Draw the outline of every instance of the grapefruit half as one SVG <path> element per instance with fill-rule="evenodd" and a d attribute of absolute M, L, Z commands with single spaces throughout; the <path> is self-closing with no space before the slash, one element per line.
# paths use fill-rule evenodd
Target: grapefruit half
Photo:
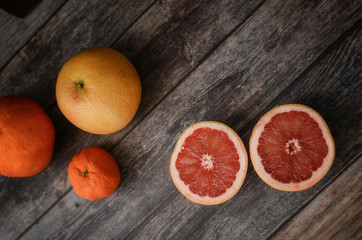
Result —
<path fill-rule="evenodd" d="M 323 118 L 314 110 L 306 106 L 298 104 L 289 104 L 276 107 L 267 112 L 258 122 L 254 128 L 249 143 L 251 161 L 257 173 L 264 182 L 277 189 L 287 191 L 297 191 L 306 189 L 312 186 L 321 180 L 328 172 L 333 162 L 335 154 L 335 147 L 333 138 L 327 125 Z"/>
<path fill-rule="evenodd" d="M 171 157 L 170 166 L 170 171 L 172 179 L 176 187 L 185 197 L 194 202 L 206 205 L 215 205 L 226 201 L 235 195 L 241 187 L 246 175 L 248 160 L 246 151 L 243 143 L 239 136 L 228 126 L 218 122 L 206 121 L 196 123 L 188 127 L 180 136 L 176 144 Z"/>

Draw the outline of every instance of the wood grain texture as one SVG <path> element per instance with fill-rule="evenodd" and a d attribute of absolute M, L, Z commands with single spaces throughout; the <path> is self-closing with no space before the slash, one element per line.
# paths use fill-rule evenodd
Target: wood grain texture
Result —
<path fill-rule="evenodd" d="M 0 50 L 1 54 L 0 63 L 0 69 L 2 69 L 7 62 L 39 31 L 39 29 L 43 27 L 57 10 L 67 1 L 65 0 L 46 0 L 38 3 L 34 9 L 24 18 L 19 18 L 8 13 L 0 9 Z"/>
<path fill-rule="evenodd" d="M 0 202 L 3 210 L 0 221 L 12 220 L 10 224 L 0 226 L 0 233 L 10 237 L 19 235 L 36 219 L 46 212 L 48 207 L 55 203 L 65 193 L 70 189 L 66 168 L 69 161 L 76 152 L 89 145 L 98 145 L 110 149 L 152 109 L 167 93 L 180 80 L 196 66 L 192 64 L 185 65 L 182 48 L 174 48 L 172 56 L 165 51 L 170 44 L 181 43 L 182 37 L 188 31 L 196 31 L 200 35 L 209 31 L 210 25 L 204 25 L 203 27 L 193 26 L 195 22 L 206 13 L 213 16 L 215 22 L 222 16 L 234 21 L 227 27 L 221 26 L 221 19 L 217 28 L 213 27 L 213 44 L 223 40 L 224 36 L 230 32 L 257 6 L 259 2 L 242 1 L 230 1 L 226 2 L 214 1 L 208 3 L 216 6 L 211 10 L 207 8 L 193 11 L 200 5 L 196 2 L 191 5 L 189 0 L 176 3 L 172 1 L 156 2 L 133 26 L 126 31 L 125 36 L 129 36 L 127 31 L 132 31 L 135 39 L 140 39 L 141 44 L 131 41 L 127 44 L 133 44 L 132 53 L 144 62 L 140 65 L 136 65 L 137 68 L 145 68 L 149 65 L 154 63 L 154 55 L 160 56 L 159 65 L 154 67 L 153 78 L 147 78 L 150 83 L 148 88 L 143 87 L 143 98 L 153 99 L 147 103 L 147 108 L 141 108 L 134 121 L 124 130 L 115 134 L 104 136 L 97 136 L 80 131 L 70 124 L 62 115 L 54 103 L 48 111 L 56 127 L 57 133 L 55 153 L 49 166 L 46 170 L 30 179 L 17 179 L 1 178 L 2 186 L 0 193 Z M 184 74 L 170 78 L 162 78 L 163 83 L 173 82 L 167 88 L 160 86 L 156 88 L 152 86 L 152 82 L 157 83 L 165 70 L 171 75 L 171 71 L 163 66 L 175 58 L 181 61 L 174 61 L 180 68 L 170 65 L 177 73 L 181 67 Z M 36 87 L 40 82 L 36 81 L 25 86 L 18 86 L 17 91 L 25 94 L 30 86 Z M 225 9 L 217 10 L 220 4 L 240 9 L 239 11 L 230 11 L 231 16 L 226 14 Z M 214 46 L 210 44 L 203 44 L 197 48 L 206 55 Z M 166 16 L 172 15 L 178 17 L 170 20 L 155 17 L 161 13 Z M 44 96 L 37 96 L 43 99 L 42 105 L 49 105 L 54 99 L 48 99 Z M 152 55 L 148 54 L 141 54 L 145 51 L 147 53 L 149 48 L 153 49 Z M 194 63 L 201 61 L 203 56 L 199 53 L 199 57 Z M 145 28 L 151 24 L 160 27 L 156 28 Z M 51 89 L 53 83 L 48 84 L 47 88 Z M 148 29 L 156 32 L 144 32 Z M 151 39 L 144 39 L 145 35 Z M 123 43 L 122 39 L 116 43 Z M 36 70 L 29 74 L 36 74 Z M 19 209 L 14 213 L 12 209 Z M 18 228 L 13 228 L 15 223 Z M 31 63 L 26 61 L 25 65 Z M 184 27 L 177 27 L 184 24 Z M 117 47 L 118 50 L 123 50 Z"/>
<path fill-rule="evenodd" d="M 352 159 L 360 150 L 360 143 L 350 143 L 344 147 L 347 137 L 357 137 L 356 125 L 351 124 L 341 125 L 338 118 L 326 118 L 336 132 L 342 133 L 347 130 L 352 135 L 336 135 L 340 139 L 337 144 L 343 149 L 337 155 L 338 160 L 329 175 L 314 188 L 299 193 L 287 193 L 272 189 L 261 182 L 253 171 L 249 171 L 245 185 L 240 192 L 233 200 L 219 206 L 207 207 L 193 204 L 180 195 L 173 185 L 168 172 L 169 157 L 180 132 L 191 123 L 209 119 L 222 121 L 233 127 L 245 141 L 252 128 L 242 128 L 256 122 L 260 112 L 274 104 L 286 101 L 301 101 L 313 107 L 324 115 L 331 116 L 336 110 L 330 106 L 341 105 L 343 111 L 337 109 L 338 113 L 344 116 L 344 121 L 351 121 L 362 112 L 354 107 L 356 99 L 347 96 L 357 95 L 356 88 L 339 88 L 344 80 L 359 84 L 359 67 L 356 55 L 356 43 L 359 39 L 360 27 L 356 22 L 360 17 L 355 11 L 355 4 L 348 5 L 341 1 L 322 1 L 318 6 L 292 1 L 287 3 L 272 1 L 264 5 L 209 56 L 159 104 L 113 149 L 112 153 L 119 162 L 123 176 L 123 182 L 115 194 L 108 198 L 92 203 L 76 196 L 73 190 L 66 194 L 41 218 L 21 236 L 25 239 L 33 239 L 40 232 L 51 238 L 148 238 L 200 239 L 252 237 L 256 238 L 266 236 L 297 207 L 305 202 Z M 320 65 L 321 59 L 327 59 L 324 50 L 355 22 L 352 34 L 343 35 L 332 54 L 338 55 L 331 63 L 334 68 L 329 69 L 335 77 L 331 84 L 336 86 L 334 101 L 315 102 L 312 96 L 320 97 L 325 89 L 329 89 L 329 79 L 321 78 L 320 82 L 315 80 L 317 75 L 304 76 L 310 71 Z M 268 36 L 274 32 L 272 26 L 282 25 L 286 32 L 280 31 L 278 41 Z M 264 46 L 271 42 L 275 44 L 267 52 Z M 323 22 L 327 15 L 333 20 Z M 349 75 L 338 75 L 348 70 Z M 284 16 L 278 18 L 281 8 Z M 340 64 L 339 60 L 350 64 Z M 245 71 L 237 72 L 244 67 Z M 51 230 L 47 226 L 55 226 Z M 292 49 L 294 54 L 288 54 Z M 279 69 L 274 68 L 280 64 Z M 231 223 L 234 228 L 230 230 Z"/>
<path fill-rule="evenodd" d="M 91 1 L 68 1 L 47 26 L 34 38 L 27 44 L 12 62 L 3 69 L 0 75 L 1 82 L 0 89 L 1 95 L 14 94 L 19 94 L 39 100 L 36 96 L 43 99 L 43 102 L 37 101 L 44 106 L 54 104 L 54 86 L 57 74 L 65 60 L 76 52 L 76 47 L 81 48 L 94 45 L 107 45 L 107 41 L 111 42 L 116 40 L 120 34 L 124 31 L 151 5 L 152 1 L 134 1 L 130 2 L 124 1 L 103 1 L 99 2 Z M 31 180 L 23 178 L 13 179 L 1 177 L 0 205 L 2 216 L 0 227 L 0 236 L 7 238 L 12 238 L 17 236 L 32 223 L 59 197 L 65 192 L 58 189 L 70 188 L 66 178 L 65 170 L 64 178 L 54 186 L 47 185 L 47 180 L 43 180 L 37 176 Z M 44 184 L 53 189 L 51 196 L 45 191 Z M 54 173 L 45 179 L 50 179 L 54 176 L 59 176 L 55 168 Z M 56 117 L 66 122 L 59 113 L 50 117 Z M 58 160 L 71 159 L 65 157 L 59 152 L 61 156 Z M 11 209 L 22 209 L 16 213 Z M 59 137 L 56 142 L 59 146 Z"/>
<path fill-rule="evenodd" d="M 123 1 L 112 0 L 98 1 L 83 1 L 69 0 L 44 28 L 32 39 L 26 45 L 18 54 L 0 73 L 1 84 L 0 87 L 0 95 L 19 94 L 29 97 L 35 100 L 47 110 L 55 101 L 55 85 L 58 73 L 65 62 L 72 56 L 79 51 L 86 48 L 96 46 L 108 46 L 112 43 L 136 21 L 139 16 L 150 7 L 155 0 Z"/>
<path fill-rule="evenodd" d="M 358 127 L 360 121 L 361 110 L 358 106 L 361 74 L 359 55 L 360 49 L 358 45 L 361 29 L 358 29 L 340 46 L 327 55 L 324 60 L 317 64 L 309 74 L 288 87 L 278 98 L 265 108 L 266 111 L 276 105 L 293 102 L 306 104 L 318 110 L 326 119 L 335 137 L 337 149 L 337 154 L 335 162 L 330 172 L 325 179 L 314 188 L 296 193 L 287 193 L 272 189 L 261 181 L 253 170 L 249 171 L 245 183 L 241 190 L 231 201 L 217 207 L 205 207 L 189 203 L 180 193 L 155 211 L 153 216 L 147 219 L 135 230 L 129 235 L 129 239 L 145 239 L 150 238 L 163 239 L 262 239 L 269 235 L 284 217 L 288 218 L 291 213 L 302 204 L 307 204 L 310 198 L 338 172 L 361 151 L 361 131 Z M 246 143 L 251 133 L 251 128 L 235 128 Z M 352 90 L 343 86 L 347 83 L 357 88 Z M 252 126 L 256 123 L 258 117 L 251 120 Z M 328 101 L 334 97 L 334 101 Z M 350 139 L 356 140 L 351 143 Z"/>
<path fill-rule="evenodd" d="M 362 202 L 362 157 L 360 157 L 325 189 L 314 198 L 309 205 L 300 212 L 270 239 L 317 239 L 321 238 L 326 239 L 362 239 L 362 212 L 361 208 Z"/>

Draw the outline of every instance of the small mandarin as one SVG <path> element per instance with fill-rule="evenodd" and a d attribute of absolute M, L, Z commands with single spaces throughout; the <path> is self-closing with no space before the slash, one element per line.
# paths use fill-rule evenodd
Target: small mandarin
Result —
<path fill-rule="evenodd" d="M 94 146 L 86 148 L 74 155 L 68 167 L 68 175 L 75 192 L 82 197 L 92 201 L 104 198 L 114 193 L 120 182 L 121 177 L 118 165 L 115 159 L 106 151 L 101 148 Z"/>

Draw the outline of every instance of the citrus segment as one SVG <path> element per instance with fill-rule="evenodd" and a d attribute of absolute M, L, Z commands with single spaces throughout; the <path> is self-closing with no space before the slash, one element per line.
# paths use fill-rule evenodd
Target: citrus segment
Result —
<path fill-rule="evenodd" d="M 217 122 L 200 122 L 190 126 L 181 134 L 171 158 L 171 162 L 170 169 L 172 178 L 176 186 L 186 197 L 195 202 L 208 205 L 221 203 L 231 198 L 238 191 L 242 184 L 246 174 L 247 166 L 247 155 L 242 141 L 234 131 L 225 125 Z"/>
<path fill-rule="evenodd" d="M 305 189 L 310 187 L 319 181 L 328 171 L 334 159 L 334 142 L 327 125 L 321 116 L 312 109 L 303 105 L 292 104 L 276 107 L 263 116 L 255 126 L 250 142 L 250 150 L 252 162 L 258 174 L 265 182 L 274 187 L 281 190 L 294 191 Z"/>

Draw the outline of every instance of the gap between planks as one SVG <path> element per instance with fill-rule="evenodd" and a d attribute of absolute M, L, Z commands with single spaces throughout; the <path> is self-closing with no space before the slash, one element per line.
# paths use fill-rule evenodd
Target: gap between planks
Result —
<path fill-rule="evenodd" d="M 43 214 L 42 214 L 29 226 L 17 237 L 14 239 L 19 239 L 34 225 L 44 216 L 60 201 L 70 192 L 72 188 L 70 188 L 60 197 L 46 210 L 45 210 Z"/>
<path fill-rule="evenodd" d="M 27 45 L 30 41 L 38 36 L 56 16 L 66 5 L 66 4 L 70 2 L 70 0 L 66 0 L 54 13 L 29 39 L 23 46 L 19 48 L 19 50 L 14 53 L 13 56 L 8 59 L 4 65 L 0 69 L 0 73 L 5 71 L 7 67 L 20 53 Z M 158 1 L 154 0 L 136 19 L 117 37 L 113 40 L 112 41 L 110 45 L 111 46 L 127 32 L 144 14 Z M 50 107 L 45 110 L 48 111 L 55 103 L 50 106 Z"/>
<path fill-rule="evenodd" d="M 360 18 L 359 20 L 336 39 L 333 43 L 329 45 L 327 49 L 323 52 L 302 72 L 277 96 L 257 115 L 242 128 L 239 135 L 245 135 L 255 124 L 265 112 L 275 106 L 275 105 L 281 98 L 289 93 L 298 83 L 302 79 L 306 76 L 332 51 L 343 43 L 350 34 L 358 28 L 362 21 Z M 130 239 L 137 234 L 137 230 L 142 228 L 147 225 L 149 221 L 159 214 L 159 212 L 155 214 L 156 211 L 154 211 L 149 215 L 148 215 L 144 221 L 143 221 L 133 229 L 126 235 L 125 239 Z M 306 200 L 304 207 L 306 207 L 315 197 L 317 195 L 330 185 L 338 176 L 342 174 L 344 170 L 354 162 L 361 155 L 357 155 L 354 159 L 349 162 L 330 182 L 320 188 L 318 192 L 308 200 Z M 162 208 L 156 208 L 161 211 L 169 204 L 165 204 L 166 201 L 172 201 L 178 196 L 174 194 L 178 191 L 174 191 L 172 194 L 172 199 L 171 197 L 161 204 Z M 186 238 L 186 239 L 190 237 L 193 233 L 192 231 Z M 217 210 L 222 212 L 225 207 Z M 293 213 L 291 219 L 295 214 Z M 166 94 L 169 95 L 170 93 Z"/>
<path fill-rule="evenodd" d="M 341 35 L 331 44 L 329 45 L 327 49 L 323 52 L 304 70 L 277 96 L 251 121 L 245 125 L 244 126 L 241 130 L 242 133 L 247 133 L 248 129 L 252 129 L 258 120 L 268 111 L 274 107 L 279 100 L 291 91 L 298 83 L 303 78 L 312 71 L 312 69 L 316 66 L 334 49 L 338 47 L 346 40 L 348 36 L 356 30 L 362 23 L 362 19 L 360 19 L 348 29 Z"/>
<path fill-rule="evenodd" d="M 144 12 L 143 12 L 136 18 L 134 22 L 127 27 L 120 35 L 113 40 L 111 42 L 110 47 L 111 47 L 116 43 L 117 43 L 119 39 L 121 39 L 128 30 L 133 27 L 136 23 L 144 14 L 148 12 L 148 10 L 158 1 L 156 0 L 146 8 Z M 189 15 L 176 27 L 174 31 L 176 31 L 182 24 L 187 19 L 195 12 L 205 0 L 201 2 L 199 6 L 189 13 Z M 46 112 L 49 112 L 53 107 L 57 105 L 57 103 L 55 100 L 46 110 Z M 111 147 L 109 151 L 111 151 L 124 137 L 128 135 L 128 132 L 112 147 Z M 138 123 L 133 127 L 128 131 L 131 132 L 132 131 L 134 127 L 138 125 Z M 142 117 L 139 122 L 141 122 L 144 118 L 145 117 Z M 164 98 L 163 98 L 159 101 L 161 102 Z M 151 108 L 151 110 L 149 111 L 151 111 L 155 108 Z M 147 116 L 148 112 L 144 115 Z M 169 91 L 171 91 L 175 88 L 173 88 Z M 183 81 L 184 79 L 184 78 L 180 80 Z"/>
<path fill-rule="evenodd" d="M 200 60 L 198 64 L 196 64 L 192 70 L 182 78 L 155 104 L 136 124 L 118 141 L 115 144 L 109 151 L 111 151 L 127 136 L 131 133 L 133 129 L 134 129 L 152 112 L 156 109 L 161 102 L 168 97 L 171 93 L 175 91 L 182 82 L 195 70 L 208 59 L 208 57 L 228 39 L 242 24 L 257 11 L 266 0 L 263 0 L 247 17 L 230 32 L 223 38 L 217 43 L 215 45 L 210 51 L 206 53 L 202 59 Z"/>
<path fill-rule="evenodd" d="M 216 43 L 226 35 L 226 33 L 222 35 L 221 36 L 218 41 L 214 42 Z M 255 6 L 248 11 L 250 13 L 257 5 L 256 3 Z M 234 26 L 240 22 L 241 22 L 242 18 L 239 22 L 238 20 L 237 23 L 233 24 L 233 26 Z M 212 44 L 209 49 L 210 49 L 216 44 Z M 232 30 L 233 27 L 228 31 L 228 32 Z M 246 13 L 246 15 L 243 17 L 244 19 L 247 15 Z M 31 223 L 33 222 L 29 223 L 29 226 Z M 53 203 L 48 204 L 50 205 Z M 201 55 L 204 56 L 204 55 L 205 54 Z M 199 58 L 202 59 L 202 58 L 203 57 Z M 182 79 L 182 77 L 179 78 Z M 110 148 L 110 147 L 111 146 L 107 147 Z M 48 207 L 45 209 L 46 210 Z M 206 52 L 208 52 L 207 50 Z M 66 188 L 65 190 L 67 190 Z"/>
<path fill-rule="evenodd" d="M 12 60 L 16 58 L 19 54 L 26 46 L 29 42 L 30 41 L 38 35 L 51 21 L 63 8 L 69 1 L 70 0 L 67 0 L 59 6 L 55 11 L 52 16 L 48 17 L 50 18 L 44 22 L 30 37 L 29 35 L 29 40 L 28 40 L 15 52 L 13 54 L 4 64 L 0 69 L 0 73 L 1 72 L 6 69 L 6 68 L 12 61 Z"/>
<path fill-rule="evenodd" d="M 323 52 L 302 72 L 277 96 L 257 115 L 242 128 L 240 132 L 241 136 L 245 135 L 255 124 L 260 118 L 264 114 L 270 109 L 274 107 L 276 104 L 282 97 L 287 95 L 298 83 L 302 79 L 306 76 L 332 51 L 336 48 L 340 46 L 350 35 L 352 33 L 361 25 L 362 19 L 360 19 L 348 29 L 341 35 L 331 44 L 329 45 L 327 49 Z M 270 235 L 268 235 L 266 239 L 270 239 L 288 223 L 288 221 L 295 217 L 298 213 L 308 206 L 315 198 L 325 190 L 341 175 L 362 155 L 359 153 L 341 170 L 327 183 L 319 189 L 315 194 L 311 196 L 298 208 L 279 225 L 277 227 Z M 191 238 L 191 237 L 195 231 L 191 231 L 186 237 L 186 239 Z M 222 211 L 227 207 L 223 207 L 213 214 Z"/>
<path fill-rule="evenodd" d="M 260 116 L 264 114 L 267 110 L 273 107 L 277 103 L 279 99 L 288 94 L 298 83 L 302 79 L 308 74 L 334 49 L 340 46 L 353 31 L 357 29 L 361 22 L 361 19 L 360 19 L 335 40 L 332 44 L 329 45 L 327 49 L 318 56 L 310 65 L 291 82 L 288 86 L 265 107 L 263 111 L 250 121 L 242 128 L 240 135 L 244 135 L 254 126 L 255 122 L 259 120 Z M 164 201 L 157 209 L 157 211 L 154 211 L 146 217 L 147 218 L 130 231 L 125 237 L 125 239 L 131 238 L 137 234 L 137 230 L 142 228 L 147 225 L 148 222 L 156 216 L 158 215 L 158 211 L 163 209 L 169 204 L 165 204 L 165 202 L 172 201 L 178 196 L 174 194 L 178 191 L 174 191 L 171 196 Z M 158 104 L 172 92 L 179 84 L 179 82 L 175 87 L 170 90 L 166 95 L 155 107 L 150 110 L 140 122 L 151 112 L 156 108 Z M 330 183 L 328 183 L 320 189 L 316 194 L 325 189 Z M 112 147 L 113 149 L 121 142 L 123 138 Z M 342 168 L 341 172 L 337 173 L 337 178 L 344 170 Z M 353 159 L 347 166 L 351 165 L 355 159 Z M 192 236 L 192 232 L 188 235 L 188 236 Z M 182 82 L 187 76 L 180 81 Z M 252 12 L 248 17 L 252 15 Z M 203 62 L 206 59 L 202 59 Z M 219 210 L 221 212 L 223 208 Z M 198 65 L 194 68 L 196 69 Z M 134 130 L 132 128 L 130 131 Z M 130 134 L 128 132 L 126 135 Z M 215 49 L 211 50 L 214 51 Z M 330 180 L 333 181 L 334 179 Z"/>
<path fill-rule="evenodd" d="M 345 173 L 351 166 L 359 160 L 362 155 L 362 152 L 361 152 L 356 156 L 342 169 L 326 184 L 317 192 L 313 195 L 311 196 L 298 208 L 288 217 L 281 223 L 268 235 L 266 239 L 270 240 L 280 232 L 287 224 L 301 212 L 305 209 L 319 196 L 325 192 L 328 188 L 330 186 L 335 182 L 337 181 L 339 177 Z"/>
<path fill-rule="evenodd" d="M 194 66 L 191 71 L 182 78 L 176 85 L 171 88 L 169 92 L 164 95 L 146 114 L 123 136 L 109 149 L 110 152 L 119 145 L 122 140 L 127 136 L 155 109 L 156 109 L 159 104 L 166 98 L 196 69 L 204 62 L 205 62 L 212 53 L 217 49 L 240 27 L 263 5 L 266 0 L 263 0 L 235 27 L 218 42 L 203 56 L 199 63 Z M 19 239 L 30 229 L 55 206 L 71 191 L 72 187 L 71 187 L 60 197 L 42 214 L 29 226 L 15 239 Z M 125 31 L 110 44 L 112 46 L 119 39 L 139 20 L 157 1 L 156 0 L 130 25 Z M 189 15 L 181 22 L 185 22 L 192 14 L 195 11 L 200 7 L 202 3 L 199 6 L 189 13 Z M 50 107 L 46 109 L 47 113 L 53 106 L 57 105 L 55 101 Z M 150 213 L 150 218 L 153 218 L 155 214 Z M 176 195 L 172 195 L 169 199 L 174 199 Z M 174 30 L 176 31 L 182 24 L 182 23 Z M 161 210 L 163 208 L 163 204 L 160 207 Z"/>
<path fill-rule="evenodd" d="M 117 37 L 113 40 L 112 41 L 110 45 L 111 46 L 121 38 L 136 22 L 157 2 L 157 0 L 155 0 L 152 4 L 143 11 L 126 29 Z M 57 105 L 57 102 L 55 101 L 44 111 L 48 112 L 54 107 Z M 22 49 L 21 49 L 17 52 L 19 53 Z M 25 45 L 22 47 L 25 47 L 26 43 Z M 38 34 L 40 32 L 39 30 Z M 12 57 L 15 58 L 15 57 L 16 56 Z M 112 148 L 113 150 L 113 147 Z"/>
<path fill-rule="evenodd" d="M 336 42 L 342 37 L 340 36 L 337 40 L 330 45 L 324 52 L 318 56 L 316 60 L 311 63 L 296 79 L 292 81 L 290 85 L 287 86 L 285 90 L 272 101 L 272 104 L 276 98 L 281 97 L 279 96 L 288 90 L 286 89 L 292 89 L 296 83 L 296 81 L 300 81 L 297 79 L 303 78 L 310 70 L 314 68 L 314 66 L 319 62 L 316 62 L 319 58 L 319 61 L 324 58 L 326 54 L 323 54 L 326 52 L 334 45 L 339 45 Z M 170 92 L 174 91 L 174 90 L 189 74 L 184 78 L 182 78 L 180 82 L 175 86 L 150 110 L 126 135 L 128 135 L 134 128 L 136 126 L 151 112 L 158 106 L 158 104 L 170 94 Z M 212 53 L 218 46 L 222 44 L 222 42 L 226 40 L 228 36 L 227 36 L 218 43 L 210 52 Z M 208 57 L 209 53 L 201 60 L 201 61 L 192 71 L 196 68 Z M 111 148 L 114 149 L 124 137 Z M 49 209 L 45 212 L 46 214 L 49 210 Z M 51 207 L 51 209 L 54 205 L 54 203 Z M 70 188 L 66 193 L 69 192 Z M 35 221 L 37 222 L 39 218 Z M 341 35 L 343 36 L 345 33 Z M 63 195 L 61 198 L 65 196 Z M 253 14 L 253 13 L 254 12 L 250 13 Z M 254 121 L 249 122 L 250 123 Z M 236 27 L 237 28 L 240 26 Z M 305 73 L 304 75 L 302 74 Z"/>

